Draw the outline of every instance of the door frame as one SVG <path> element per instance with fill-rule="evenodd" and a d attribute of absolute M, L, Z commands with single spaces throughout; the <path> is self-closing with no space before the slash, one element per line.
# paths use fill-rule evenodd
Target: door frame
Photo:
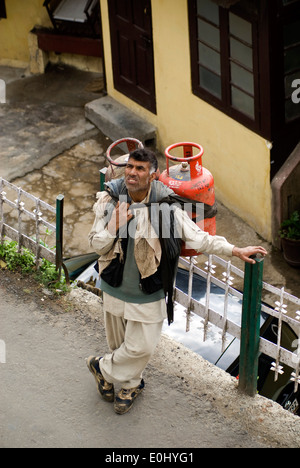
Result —
<path fill-rule="evenodd" d="M 120 56 L 119 52 L 118 39 L 117 35 L 119 30 L 116 23 L 114 15 L 114 0 L 111 2 L 113 3 L 108 2 L 108 13 L 110 29 L 111 50 L 112 66 L 114 88 L 127 97 L 156 115 L 156 97 L 155 72 L 153 38 L 152 15 L 152 7 L 151 0 L 148 0 L 150 7 L 150 12 L 148 12 L 151 21 L 151 37 L 142 38 L 143 33 L 141 30 L 141 38 L 145 43 L 145 48 L 148 52 L 148 59 L 150 64 L 151 72 L 149 94 L 143 93 L 139 87 L 122 78 L 120 74 L 119 62 Z M 137 62 L 134 58 L 134 45 L 132 42 L 130 51 L 131 53 L 132 63 L 137 64 Z M 132 36 L 129 40 L 133 41 Z M 135 72 L 138 68 L 134 68 Z M 149 34 L 150 30 L 146 32 Z"/>

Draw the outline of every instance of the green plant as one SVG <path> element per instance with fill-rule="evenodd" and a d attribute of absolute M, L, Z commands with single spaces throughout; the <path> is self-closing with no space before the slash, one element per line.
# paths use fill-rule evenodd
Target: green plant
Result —
<path fill-rule="evenodd" d="M 36 270 L 36 262 L 34 254 L 24 247 L 19 253 L 18 250 L 18 243 L 13 241 L 4 241 L 4 243 L 0 245 L 0 259 L 5 263 L 2 266 L 11 271 L 19 271 L 23 274 L 33 274 L 35 279 L 54 292 L 67 292 L 68 288 L 66 282 L 64 274 L 60 277 L 55 265 L 45 259 L 41 260 L 40 268 Z"/>
<path fill-rule="evenodd" d="M 18 246 L 17 242 L 11 241 L 12 242 L 5 241 L 0 247 L 0 256 L 4 261 L 8 270 L 12 271 L 17 270 L 21 270 L 22 273 L 28 273 L 32 271 L 35 266 L 35 260 L 33 254 L 29 250 L 24 248 L 19 254 L 18 250 Z"/>
<path fill-rule="evenodd" d="M 64 273 L 62 271 L 61 277 L 59 277 L 59 272 L 56 268 L 56 266 L 47 260 L 43 259 L 40 267 L 38 271 L 36 271 L 35 276 L 36 280 L 37 280 L 45 286 L 55 292 L 67 292 L 68 288 L 66 284 Z"/>
<path fill-rule="evenodd" d="M 279 232 L 281 238 L 291 239 L 296 240 L 300 240 L 300 216 L 299 211 L 295 211 L 288 220 L 283 221 Z"/>

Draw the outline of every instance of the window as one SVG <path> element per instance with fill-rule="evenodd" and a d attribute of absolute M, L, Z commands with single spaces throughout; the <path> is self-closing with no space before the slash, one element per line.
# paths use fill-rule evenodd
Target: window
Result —
<path fill-rule="evenodd" d="M 292 95 L 295 90 L 295 84 L 300 78 L 300 20 L 284 25 L 283 29 L 284 57 L 284 70 L 285 92 L 285 118 L 286 122 L 289 122 L 300 117 L 300 105 L 294 102 Z M 297 86 L 299 89 L 299 84 Z"/>
<path fill-rule="evenodd" d="M 5 18 L 7 17 L 6 14 L 5 0 L 0 0 L 0 20 L 1 18 Z"/>
<path fill-rule="evenodd" d="M 221 48 L 220 29 L 219 8 L 217 5 L 210 2 L 204 2 L 197 1 L 197 28 L 198 50 L 199 78 L 199 82 L 200 86 L 211 94 L 220 99 L 222 98 L 221 65 Z"/>
<path fill-rule="evenodd" d="M 230 74 L 231 80 L 230 84 L 231 88 L 231 103 L 233 107 L 254 120 L 255 116 L 254 89 L 254 79 L 253 38 L 252 27 L 251 23 L 239 17 L 232 13 L 229 13 L 230 54 Z"/>
<path fill-rule="evenodd" d="M 227 9 L 220 7 L 211 0 L 190 0 L 189 5 L 191 40 L 192 80 L 194 93 L 237 120 L 255 130 L 260 130 L 260 104 L 258 88 L 257 35 L 257 27 L 254 20 L 254 15 L 241 15 L 237 9 Z"/>
<path fill-rule="evenodd" d="M 240 0 L 236 3 L 232 0 L 188 0 L 189 12 L 192 87 L 193 93 L 250 129 L 272 142 L 271 167 L 272 176 L 276 173 L 299 142 L 300 104 L 300 0 Z"/>

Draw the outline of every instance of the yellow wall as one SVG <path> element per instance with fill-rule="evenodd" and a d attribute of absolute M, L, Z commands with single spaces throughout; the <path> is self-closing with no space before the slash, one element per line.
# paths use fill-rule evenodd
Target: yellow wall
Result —
<path fill-rule="evenodd" d="M 114 89 L 113 82 L 107 0 L 100 0 L 101 2 L 108 93 L 140 115 L 146 118 L 158 128 L 158 144 L 161 151 L 171 144 L 182 141 L 193 141 L 202 145 L 205 151 L 203 163 L 214 175 L 217 195 L 218 199 L 252 226 L 267 240 L 271 240 L 271 197 L 270 174 L 270 151 L 265 140 L 192 94 L 187 3 L 186 0 L 152 0 L 153 30 L 157 110 L 157 115 L 152 114 Z"/>
<path fill-rule="evenodd" d="M 35 26 L 52 27 L 52 24 L 45 7 L 43 6 L 44 0 L 6 0 L 7 19 L 0 20 L 0 64 L 26 68 L 30 60 L 30 53 L 28 41 L 29 33 Z M 50 62 L 55 63 L 63 63 L 84 70 L 97 72 L 101 73 L 103 71 L 102 66 L 102 59 L 97 57 L 86 57 L 77 55 L 65 54 L 56 55 L 53 51 L 48 56 Z M 38 52 L 31 49 L 32 54 Z"/>
<path fill-rule="evenodd" d="M 43 0 L 6 0 L 7 19 L 0 20 L 0 59 L 2 63 L 13 64 L 28 64 L 29 60 L 28 35 L 30 31 L 35 25 L 50 26 L 51 24 L 46 10 L 43 6 Z"/>

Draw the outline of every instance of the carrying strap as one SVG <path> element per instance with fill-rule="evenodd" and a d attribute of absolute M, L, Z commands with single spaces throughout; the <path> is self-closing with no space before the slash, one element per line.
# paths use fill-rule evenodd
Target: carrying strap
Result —
<path fill-rule="evenodd" d="M 174 214 L 174 210 L 169 209 L 168 214 L 170 222 L 170 235 L 167 239 L 163 234 L 163 226 L 164 222 L 163 215 L 163 210 L 159 210 L 159 218 L 155 220 L 151 219 L 151 222 L 159 237 L 162 250 L 161 268 L 163 287 L 166 299 L 168 320 L 169 325 L 174 322 L 174 305 L 173 300 L 175 279 L 177 274 L 178 264 L 182 246 L 182 241 L 180 237 L 176 236 L 176 230 Z M 183 209 L 185 204 L 189 204 L 192 208 L 192 218 L 195 223 L 199 221 L 196 217 L 198 213 L 197 207 L 200 203 L 174 194 L 172 194 L 155 203 L 151 202 L 145 204 L 141 203 L 136 203 L 131 206 L 132 210 L 148 207 L 149 211 L 149 215 L 153 214 L 150 208 L 153 204 L 161 205 L 166 203 L 170 207 L 175 204 L 180 205 Z M 217 213 L 217 204 L 211 206 L 204 203 L 204 219 L 209 219 L 215 217 Z M 116 205 L 119 200 L 119 196 L 117 196 L 109 189 L 106 190 Z M 127 194 L 127 201 L 130 205 L 133 202 Z"/>
<path fill-rule="evenodd" d="M 154 203 L 158 203 L 160 205 L 165 203 L 169 205 L 178 204 L 183 208 L 187 204 L 191 206 L 192 210 L 193 217 L 192 218 L 194 222 L 198 222 L 200 220 L 194 218 L 198 213 L 197 207 L 201 204 L 204 208 L 204 219 L 211 219 L 217 215 L 217 202 L 211 205 L 193 200 L 188 199 L 175 194 L 174 195 L 170 195 Z M 132 205 L 132 209 L 139 209 L 145 207 L 149 208 L 154 202 L 149 202 L 144 204 L 142 203 L 135 203 Z M 119 197 L 114 194 L 109 190 L 106 190 L 115 203 L 119 202 Z M 127 201 L 130 205 L 132 202 L 131 198 L 127 194 Z"/>

